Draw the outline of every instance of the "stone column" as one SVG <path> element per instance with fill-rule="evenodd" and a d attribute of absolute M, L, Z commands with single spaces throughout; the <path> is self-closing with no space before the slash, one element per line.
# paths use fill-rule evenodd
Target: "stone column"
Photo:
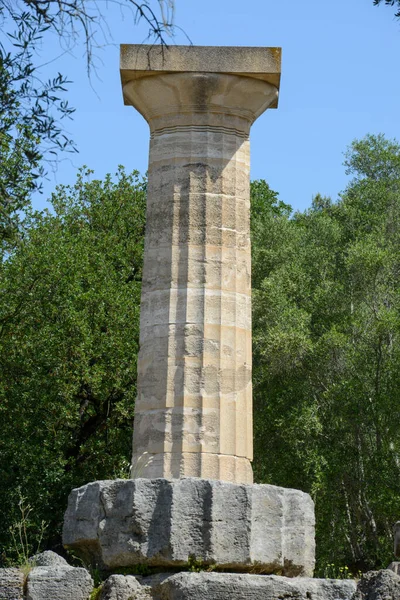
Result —
<path fill-rule="evenodd" d="M 136 107 L 149 122 L 151 135 L 147 219 L 142 297 L 138 389 L 133 441 L 133 468 L 131 480 L 97 481 L 71 491 L 64 520 L 63 543 L 85 561 L 106 570 L 145 564 L 159 571 L 185 569 L 193 556 L 204 564 L 228 571 L 223 582 L 199 580 L 198 573 L 174 575 L 178 582 L 160 590 L 170 598 L 219 598 L 259 597 L 264 574 L 257 582 L 245 572 L 279 573 L 293 577 L 312 575 L 314 566 L 314 507 L 311 497 L 303 492 L 269 485 L 252 485 L 251 321 L 249 207 L 249 130 L 252 123 L 266 108 L 276 106 L 280 68 L 279 49 L 173 47 L 163 52 L 157 47 L 122 46 L 121 71 L 125 103 Z M 292 585 L 280 577 L 264 593 L 288 595 Z M 316 590 L 306 583 L 292 593 L 312 596 Z M 196 576 L 185 583 L 180 575 Z"/>
<path fill-rule="evenodd" d="M 252 483 L 252 471 L 251 294 L 249 167 L 249 129 L 256 118 L 269 107 L 277 106 L 280 66 L 280 49 L 242 48 L 173 47 L 163 51 L 158 47 L 128 45 L 121 48 L 121 71 L 125 103 L 134 106 L 149 123 L 151 133 L 145 247 L 141 304 L 140 347 L 138 362 L 138 393 L 135 410 L 132 477 L 165 478 L 197 477 L 243 483 Z"/>

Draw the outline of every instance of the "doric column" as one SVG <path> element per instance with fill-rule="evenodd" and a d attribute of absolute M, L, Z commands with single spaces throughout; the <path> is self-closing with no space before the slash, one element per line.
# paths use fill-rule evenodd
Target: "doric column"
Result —
<path fill-rule="evenodd" d="M 147 215 L 141 306 L 138 388 L 133 438 L 133 477 L 158 478 L 197 477 L 247 483 L 252 483 L 252 461 L 251 304 L 251 264 L 249 214 L 249 129 L 255 119 L 270 106 L 276 106 L 279 85 L 280 55 L 278 49 L 175 47 L 161 52 L 159 47 L 123 46 L 121 50 L 121 70 L 125 103 L 134 106 L 149 123 L 151 135 L 148 180 Z"/>

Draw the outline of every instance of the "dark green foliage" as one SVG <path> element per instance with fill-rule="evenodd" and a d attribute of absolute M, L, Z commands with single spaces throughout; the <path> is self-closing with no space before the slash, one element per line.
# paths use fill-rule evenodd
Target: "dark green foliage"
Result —
<path fill-rule="evenodd" d="M 43 518 L 49 524 L 47 544 L 59 539 L 59 532 L 67 496 L 71 488 L 95 479 L 128 475 L 135 389 L 145 203 L 145 186 L 135 174 L 128 176 L 121 169 L 115 184 L 109 177 L 103 182 L 89 180 L 90 172 L 82 172 L 74 186 L 58 188 L 52 199 L 54 213 L 37 214 L 30 220 L 29 233 L 17 250 L 2 266 L 0 306 L 0 366 L 2 373 L 0 384 L 0 460 L 1 464 L 0 497 L 2 516 L 0 523 L 0 546 L 12 558 L 8 529 L 11 523 L 18 520 L 18 496 L 19 490 L 33 509 L 31 515 L 39 525 Z"/>
<path fill-rule="evenodd" d="M 317 195 L 310 210 L 289 220 L 283 209 L 278 217 L 273 211 L 254 239 L 254 392 L 256 444 L 255 451 L 255 470 L 258 480 L 302 489 L 311 493 L 316 503 L 318 564 L 320 573 L 332 562 L 339 566 L 348 565 L 353 572 L 387 565 L 392 559 L 391 524 L 399 518 L 400 492 L 400 337 L 400 146 L 382 136 L 368 136 L 362 140 L 354 142 L 346 157 L 346 166 L 354 178 L 337 204 Z"/>
<path fill-rule="evenodd" d="M 60 73 L 52 80 L 43 82 L 38 79 L 37 70 L 34 64 L 35 51 L 48 27 L 42 17 L 34 18 L 28 11 L 13 15 L 12 26 L 7 19 L 8 12 L 0 1 L 0 27 L 3 32 L 0 36 L 0 259 L 15 246 L 22 234 L 25 211 L 29 210 L 31 193 L 35 190 L 41 189 L 43 177 L 45 173 L 44 163 L 55 162 L 60 151 L 75 151 L 74 144 L 64 133 L 59 120 L 72 115 L 73 111 L 63 97 L 68 81 Z M 4 33 L 7 24 L 15 28 L 9 34 Z"/>

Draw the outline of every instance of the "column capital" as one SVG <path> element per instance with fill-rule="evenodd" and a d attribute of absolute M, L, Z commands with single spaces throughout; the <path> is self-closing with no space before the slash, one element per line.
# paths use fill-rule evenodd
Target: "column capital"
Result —
<path fill-rule="evenodd" d="M 134 106 L 148 122 L 152 133 L 174 126 L 214 126 L 219 125 L 236 128 L 246 134 L 257 117 L 268 108 L 277 107 L 280 76 L 280 48 L 211 47 L 175 46 L 164 48 L 158 46 L 136 45 L 121 45 L 121 78 L 125 104 Z"/>

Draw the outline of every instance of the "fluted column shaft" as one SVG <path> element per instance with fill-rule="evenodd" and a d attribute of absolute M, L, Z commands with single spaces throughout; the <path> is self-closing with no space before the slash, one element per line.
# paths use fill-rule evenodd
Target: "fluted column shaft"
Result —
<path fill-rule="evenodd" d="M 133 438 L 133 465 L 133 476 L 177 478 L 187 476 L 251 483 L 252 437 L 251 330 L 251 281 L 249 179 L 249 129 L 255 118 L 276 100 L 277 90 L 273 85 L 258 79 L 235 75 L 208 73 L 177 73 L 151 75 L 125 84 L 124 94 L 149 122 L 151 133 L 146 229 L 140 324 L 140 351 L 138 361 L 138 387 Z"/>

